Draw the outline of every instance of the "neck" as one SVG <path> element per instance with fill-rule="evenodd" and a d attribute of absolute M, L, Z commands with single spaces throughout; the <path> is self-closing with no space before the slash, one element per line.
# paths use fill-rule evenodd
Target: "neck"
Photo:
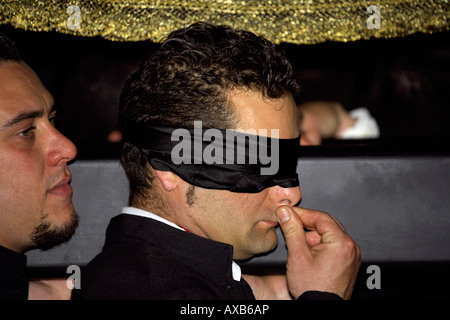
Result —
<path fill-rule="evenodd" d="M 22 254 L 28 249 L 24 246 L 17 245 L 7 240 L 11 240 L 9 239 L 0 239 L 0 246 L 1 246 L 12 251 Z"/>

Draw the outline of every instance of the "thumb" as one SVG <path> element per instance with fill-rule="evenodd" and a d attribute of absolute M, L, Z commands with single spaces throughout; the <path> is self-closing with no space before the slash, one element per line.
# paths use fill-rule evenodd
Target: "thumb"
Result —
<path fill-rule="evenodd" d="M 278 218 L 280 225 L 282 231 L 284 235 L 286 245 L 289 253 L 301 254 L 309 254 L 310 252 L 309 247 L 306 240 L 305 235 L 304 227 L 300 219 L 291 207 L 285 206 L 281 206 L 276 209 L 276 214 Z"/>

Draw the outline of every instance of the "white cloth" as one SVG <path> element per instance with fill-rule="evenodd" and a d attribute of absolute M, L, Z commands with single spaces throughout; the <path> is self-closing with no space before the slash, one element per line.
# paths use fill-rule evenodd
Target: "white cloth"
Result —
<path fill-rule="evenodd" d="M 379 137 L 379 128 L 377 123 L 375 119 L 371 115 L 369 111 L 365 108 L 358 108 L 350 111 L 350 116 L 355 119 L 355 124 L 351 127 L 342 132 L 339 138 L 342 139 L 374 139 Z"/>
<path fill-rule="evenodd" d="M 138 208 L 132 207 L 125 207 L 121 210 L 123 214 L 127 214 L 144 217 L 156 220 L 183 231 L 187 231 L 186 230 L 175 224 L 153 213 Z M 233 261 L 232 262 L 232 276 L 235 281 L 240 281 L 242 273 L 241 274 L 241 269 L 239 265 Z"/>

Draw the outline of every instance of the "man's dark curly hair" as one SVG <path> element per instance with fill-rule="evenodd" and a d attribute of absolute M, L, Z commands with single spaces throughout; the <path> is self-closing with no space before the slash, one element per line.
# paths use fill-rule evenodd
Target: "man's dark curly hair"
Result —
<path fill-rule="evenodd" d="M 239 121 L 227 97 L 227 93 L 234 89 L 248 89 L 260 92 L 266 98 L 280 98 L 286 95 L 296 95 L 300 89 L 294 77 L 293 68 L 280 48 L 263 38 L 247 31 L 237 31 L 227 26 L 218 26 L 206 23 L 197 23 L 188 27 L 172 32 L 159 47 L 127 81 L 120 99 L 120 121 L 126 137 L 126 127 L 141 122 L 162 126 L 192 128 L 194 121 L 201 121 L 204 128 L 232 129 L 237 127 Z M 122 151 L 121 160 L 130 182 L 130 203 L 134 193 L 149 187 L 151 178 L 146 173 L 146 156 L 135 146 L 125 143 Z"/>

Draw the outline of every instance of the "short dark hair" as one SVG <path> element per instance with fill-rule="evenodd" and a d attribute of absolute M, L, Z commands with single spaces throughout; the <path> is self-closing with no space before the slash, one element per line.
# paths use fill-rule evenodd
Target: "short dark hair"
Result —
<path fill-rule="evenodd" d="M 4 34 L 0 32 L 0 64 L 6 61 L 12 60 L 13 61 L 21 61 L 21 57 L 19 52 L 16 46 L 13 41 L 12 41 Z"/>
<path fill-rule="evenodd" d="M 261 92 L 264 97 L 279 98 L 288 94 L 295 96 L 300 90 L 294 76 L 293 68 L 281 49 L 262 37 L 247 31 L 238 31 L 226 26 L 218 26 L 201 22 L 172 32 L 128 80 L 123 90 L 120 101 L 120 121 L 126 137 L 126 127 L 138 123 L 145 123 L 155 125 L 173 127 L 193 128 L 194 121 L 201 121 L 204 128 L 235 129 L 239 120 L 231 107 L 226 93 L 234 89 L 248 89 Z M 151 177 L 148 172 L 146 156 L 135 146 L 125 142 L 121 155 L 121 161 L 130 182 L 130 203 L 135 193 L 145 194 L 145 188 L 151 187 Z"/>

